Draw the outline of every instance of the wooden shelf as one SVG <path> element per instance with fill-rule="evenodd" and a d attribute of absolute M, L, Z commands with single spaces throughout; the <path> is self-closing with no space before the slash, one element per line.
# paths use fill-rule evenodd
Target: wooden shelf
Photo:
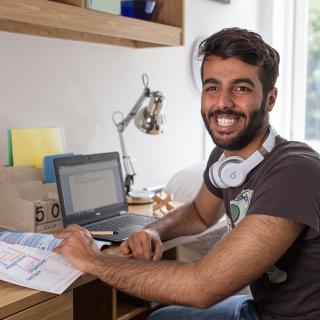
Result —
<path fill-rule="evenodd" d="M 47 0 L 0 0 L 0 30 L 5 31 L 44 36 L 75 40 L 103 43 L 133 47 L 172 46 L 178 46 L 183 44 L 183 0 L 159 0 L 158 7 L 152 22 L 115 15 L 91 10 L 84 8 L 82 3 L 81 7 Z M 66 2 L 66 0 L 58 0 L 61 2 Z"/>

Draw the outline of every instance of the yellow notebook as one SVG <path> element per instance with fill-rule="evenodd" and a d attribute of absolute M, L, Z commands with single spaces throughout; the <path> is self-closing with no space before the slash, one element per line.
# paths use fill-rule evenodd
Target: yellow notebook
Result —
<path fill-rule="evenodd" d="M 32 165 L 38 168 L 42 168 L 43 164 L 43 160 L 44 156 L 60 154 L 64 152 L 60 128 L 28 128 L 24 129 L 16 128 L 12 128 L 11 132 L 12 154 L 13 166 L 24 165 Z"/>

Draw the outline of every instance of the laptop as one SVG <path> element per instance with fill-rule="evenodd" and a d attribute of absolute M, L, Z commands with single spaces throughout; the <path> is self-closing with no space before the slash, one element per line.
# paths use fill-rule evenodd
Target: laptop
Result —
<path fill-rule="evenodd" d="M 155 221 L 155 217 L 141 215 L 132 213 L 128 214 L 128 206 L 123 181 L 119 153 L 117 152 L 86 155 L 79 155 L 54 159 L 54 164 L 58 191 L 60 202 L 63 223 L 65 227 L 71 224 L 77 224 L 88 229 L 90 231 L 112 231 L 116 234 L 93 236 L 97 239 L 118 242 L 125 240 L 134 232 Z"/>

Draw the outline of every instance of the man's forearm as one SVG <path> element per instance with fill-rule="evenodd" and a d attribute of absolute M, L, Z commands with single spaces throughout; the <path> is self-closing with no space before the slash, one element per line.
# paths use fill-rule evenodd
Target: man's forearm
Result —
<path fill-rule="evenodd" d="M 198 193 L 192 202 L 178 208 L 171 213 L 167 215 L 159 221 L 148 226 L 148 227 L 157 231 L 162 240 L 169 240 L 180 236 L 197 234 L 202 232 L 219 221 L 219 220 L 225 212 L 222 199 L 215 196 L 208 190 L 204 183 L 203 183 Z"/>
<path fill-rule="evenodd" d="M 155 262 L 147 261 L 142 261 L 120 257 L 106 255 L 98 257 L 93 263 L 93 268 L 90 273 L 100 278 L 101 280 L 114 287 L 129 294 L 151 301 L 155 301 L 167 304 L 172 304 L 195 305 L 197 302 L 192 300 L 196 295 L 191 292 L 196 288 L 191 285 L 197 281 L 193 278 L 195 273 L 193 269 L 195 265 L 166 261 Z"/>
<path fill-rule="evenodd" d="M 203 221 L 194 207 L 193 203 L 189 203 L 178 208 L 171 213 L 168 214 L 158 221 L 147 226 L 146 228 L 151 228 L 155 230 L 160 234 L 161 240 L 169 240 L 184 235 L 191 235 L 200 233 L 208 228 L 208 225 Z"/>

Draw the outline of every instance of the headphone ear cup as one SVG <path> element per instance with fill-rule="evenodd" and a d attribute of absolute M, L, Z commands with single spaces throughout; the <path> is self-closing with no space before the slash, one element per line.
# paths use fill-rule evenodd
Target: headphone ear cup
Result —
<path fill-rule="evenodd" d="M 245 180 L 247 173 L 243 164 L 245 160 L 243 158 L 236 156 L 232 157 L 229 157 L 224 160 L 221 165 L 219 171 L 219 176 L 222 182 L 229 187 L 236 187 L 242 184 Z"/>
<path fill-rule="evenodd" d="M 214 187 L 223 189 L 229 187 L 223 183 L 219 175 L 219 173 L 220 167 L 223 161 L 217 161 L 216 163 L 212 164 L 210 168 L 209 169 L 209 176 L 210 180 Z"/>
<path fill-rule="evenodd" d="M 245 180 L 248 173 L 255 168 L 258 164 L 264 160 L 265 155 L 271 152 L 275 144 L 275 139 L 278 135 L 274 129 L 270 125 L 270 131 L 268 136 L 266 140 L 263 144 L 260 150 L 255 151 L 250 157 L 245 160 L 238 156 L 232 156 L 225 159 L 224 153 L 222 153 L 218 161 L 211 165 L 209 169 L 209 177 L 213 185 L 218 188 L 222 189 L 232 187 L 237 187 L 241 185 Z"/>

